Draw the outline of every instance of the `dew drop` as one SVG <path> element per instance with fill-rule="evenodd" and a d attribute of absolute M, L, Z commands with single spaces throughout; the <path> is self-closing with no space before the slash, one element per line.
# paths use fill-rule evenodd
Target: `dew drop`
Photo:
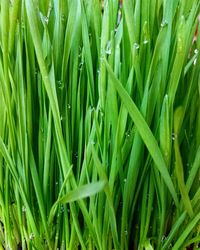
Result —
<path fill-rule="evenodd" d="M 44 16 L 44 21 L 47 25 L 48 24 L 49 18 L 46 16 Z"/>
<path fill-rule="evenodd" d="M 94 111 L 94 107 L 92 106 L 90 106 L 90 111 L 93 112 Z"/>
<path fill-rule="evenodd" d="M 130 136 L 130 131 L 127 131 L 125 134 L 128 139 Z"/>
<path fill-rule="evenodd" d="M 26 207 L 24 206 L 22 206 L 22 212 L 25 213 L 26 213 Z"/>
<path fill-rule="evenodd" d="M 60 89 L 62 89 L 64 87 L 61 80 L 60 80 L 58 81 L 57 82 L 59 90 Z"/>
<path fill-rule="evenodd" d="M 110 55 L 112 51 L 111 48 L 111 41 L 108 41 L 107 45 L 106 46 L 105 53 L 109 55 Z"/>
<path fill-rule="evenodd" d="M 128 231 L 126 230 L 125 229 L 124 233 L 127 237 L 128 234 Z"/>
<path fill-rule="evenodd" d="M 90 144 L 95 145 L 95 141 L 94 140 L 90 142 L 92 143 Z"/>
<path fill-rule="evenodd" d="M 135 50 L 138 50 L 140 46 L 139 45 L 138 43 L 134 43 L 133 46 Z"/>
<path fill-rule="evenodd" d="M 21 28 L 24 29 L 25 29 L 25 25 L 23 21 L 21 23 Z"/>
<path fill-rule="evenodd" d="M 102 117 L 104 117 L 104 112 L 102 108 L 99 108 L 101 118 Z"/>
<path fill-rule="evenodd" d="M 48 17 L 43 15 L 42 12 L 39 11 L 39 15 L 43 23 L 48 24 L 49 18 Z"/>
<path fill-rule="evenodd" d="M 66 17 L 65 17 L 64 13 L 61 17 L 61 21 L 63 21 L 64 22 Z"/>
<path fill-rule="evenodd" d="M 82 60 L 79 64 L 79 70 L 82 70 L 83 68 L 84 62 Z"/>
<path fill-rule="evenodd" d="M 127 180 L 127 179 L 125 177 L 124 182 L 125 184 Z"/>
<path fill-rule="evenodd" d="M 143 42 L 144 45 L 145 43 L 145 45 L 149 43 L 149 41 L 145 39 Z"/>
<path fill-rule="evenodd" d="M 172 140 L 175 141 L 173 140 L 177 139 L 177 135 L 174 133 L 172 133 Z"/>
<path fill-rule="evenodd" d="M 67 107 L 67 109 L 71 109 L 71 106 L 68 102 Z"/>
<path fill-rule="evenodd" d="M 161 242 L 164 242 L 166 238 L 166 236 L 164 234 L 161 239 Z"/>
<path fill-rule="evenodd" d="M 168 25 L 168 21 L 167 20 L 163 20 L 161 23 L 161 27 L 166 27 L 164 26 Z"/>
<path fill-rule="evenodd" d="M 63 213 L 64 213 L 64 209 L 65 210 L 63 203 L 60 208 L 60 212 Z"/>
<path fill-rule="evenodd" d="M 31 233 L 29 237 L 30 240 L 34 240 L 35 236 L 34 233 Z"/>

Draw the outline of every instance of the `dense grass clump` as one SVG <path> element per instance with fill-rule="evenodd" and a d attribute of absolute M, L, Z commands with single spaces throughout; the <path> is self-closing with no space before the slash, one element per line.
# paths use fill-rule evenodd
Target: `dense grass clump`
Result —
<path fill-rule="evenodd" d="M 200 0 L 194 0 L 66 0 L 0 0 L 0 249 L 51 249 L 120 250 L 137 249 L 144 250 L 191 249 L 200 248 L 200 62 L 199 58 L 200 38 L 197 32 L 199 24 Z"/>

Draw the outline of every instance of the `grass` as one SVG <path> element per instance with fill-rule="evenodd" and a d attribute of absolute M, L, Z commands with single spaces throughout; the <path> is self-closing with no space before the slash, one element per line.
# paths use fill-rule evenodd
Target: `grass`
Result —
<path fill-rule="evenodd" d="M 200 247 L 200 208 L 199 204 L 200 190 L 199 186 L 200 170 L 200 64 L 199 59 L 200 39 L 198 34 L 194 42 L 195 31 L 199 25 L 198 17 L 200 10 L 199 0 L 141 0 L 105 0 L 103 4 L 101 0 L 59 0 L 0 0 L 0 249 L 51 249 L 84 249 L 115 250 L 138 249 L 142 250 L 193 249 Z"/>

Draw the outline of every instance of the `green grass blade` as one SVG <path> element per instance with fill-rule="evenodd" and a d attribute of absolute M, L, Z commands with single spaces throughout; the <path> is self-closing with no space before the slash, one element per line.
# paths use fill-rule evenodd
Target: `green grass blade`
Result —
<path fill-rule="evenodd" d="M 166 184 L 177 206 L 178 206 L 178 200 L 176 192 L 173 183 L 167 170 L 166 164 L 164 160 L 155 138 L 152 133 L 143 117 L 131 98 L 126 91 L 118 79 L 117 79 L 108 63 L 104 60 L 104 62 L 108 71 L 112 81 L 113 81 L 118 92 L 123 102 L 126 107 L 138 130 L 152 157 L 156 165 L 162 176 L 162 177 Z"/>

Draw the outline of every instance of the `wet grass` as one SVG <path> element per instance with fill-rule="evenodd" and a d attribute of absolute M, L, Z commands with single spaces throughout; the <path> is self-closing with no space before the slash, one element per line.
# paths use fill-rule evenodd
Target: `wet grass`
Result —
<path fill-rule="evenodd" d="M 0 0 L 0 7 L 0 222 L 0 239 L 1 249 L 75 249 L 124 250 L 128 249 L 153 250 L 198 248 L 200 240 L 200 208 L 199 204 L 200 190 L 199 186 L 200 170 L 200 97 L 199 74 L 200 70 L 199 55 L 200 39 L 198 33 L 194 42 L 194 34 L 199 25 L 198 16 L 200 5 L 198 0 L 187 1 L 143 0 L 105 0 L 103 6 L 101 1 L 79 0 L 70 1 L 52 0 Z"/>

